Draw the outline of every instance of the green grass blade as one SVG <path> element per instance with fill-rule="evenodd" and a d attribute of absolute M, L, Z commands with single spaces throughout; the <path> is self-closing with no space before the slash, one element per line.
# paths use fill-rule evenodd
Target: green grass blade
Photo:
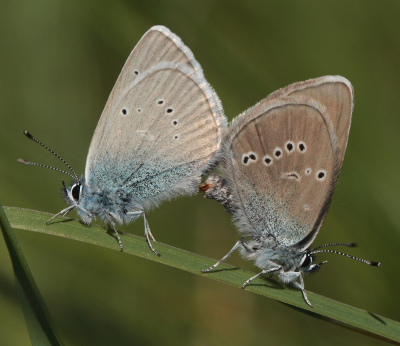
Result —
<path fill-rule="evenodd" d="M 16 280 L 17 290 L 19 295 L 32 345 L 36 346 L 44 346 L 48 345 L 53 346 L 61 345 L 60 339 L 57 335 L 46 306 L 41 296 L 17 239 L 2 206 L 0 204 L 0 224 L 5 242 L 10 255 Z"/>
<path fill-rule="evenodd" d="M 277 300 L 303 312 L 370 336 L 396 344 L 400 344 L 400 323 L 378 315 L 330 299 L 307 291 L 308 296 L 315 308 L 310 308 L 304 301 L 300 291 L 292 289 L 277 289 L 277 283 L 263 279 L 257 279 L 253 285 L 249 285 L 246 290 Z M 244 281 L 255 274 L 223 263 L 219 269 L 204 275 L 201 270 L 214 264 L 215 260 L 211 259 L 157 242 L 153 245 L 163 256 L 157 257 L 150 251 L 144 238 L 130 234 L 121 233 L 121 237 L 124 247 L 124 255 L 134 255 L 165 264 L 176 268 L 235 286 L 240 288 Z M 45 225 L 51 214 L 18 208 L 7 207 L 6 211 L 13 227 L 18 229 L 55 235 L 61 237 L 72 239 L 100 246 L 119 251 L 119 246 L 113 235 L 113 232 L 107 233 L 103 227 L 94 225 L 90 227 L 85 226 L 75 220 L 60 217 L 49 225 Z"/>

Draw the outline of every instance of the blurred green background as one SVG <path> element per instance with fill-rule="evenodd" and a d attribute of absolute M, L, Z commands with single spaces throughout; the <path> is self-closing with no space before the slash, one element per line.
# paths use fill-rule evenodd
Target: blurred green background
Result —
<path fill-rule="evenodd" d="M 62 167 L 56 159 L 23 136 L 22 130 L 27 129 L 59 153 L 79 172 L 83 173 L 89 142 L 107 98 L 128 55 L 142 35 L 154 24 L 166 25 L 189 46 L 204 69 L 206 77 L 221 98 L 228 118 L 232 118 L 273 91 L 290 83 L 329 74 L 339 74 L 348 78 L 355 87 L 355 109 L 349 144 L 341 176 L 329 215 L 314 245 L 330 242 L 359 242 L 359 248 L 348 251 L 357 256 L 383 262 L 383 268 L 370 267 L 355 261 L 329 254 L 318 257 L 330 261 L 318 274 L 306 277 L 306 289 L 378 314 L 400 321 L 399 293 L 400 207 L 400 134 L 400 1 L 230 1 L 155 1 L 73 1 L 61 0 L 23 1 L 3 1 L 0 14 L 1 103 L 0 170 L 1 202 L 5 205 L 23 207 L 56 213 L 66 205 L 60 195 L 62 174 L 51 171 L 17 164 L 18 157 Z M 261 344 L 318 345 L 378 345 L 382 342 L 301 313 L 277 302 L 214 281 L 142 259 L 64 239 L 19 231 L 18 236 L 39 286 L 66 345 L 257 345 Z M 167 202 L 149 214 L 149 222 L 158 241 L 214 258 L 220 258 L 238 238 L 229 216 L 217 202 L 199 196 Z M 0 345 L 29 345 L 29 339 L 16 293 L 12 270 L 3 239 L 0 244 Z M 257 270 L 235 254 L 228 262 L 243 268 Z M 143 235 L 143 224 L 141 219 L 124 230 Z"/>

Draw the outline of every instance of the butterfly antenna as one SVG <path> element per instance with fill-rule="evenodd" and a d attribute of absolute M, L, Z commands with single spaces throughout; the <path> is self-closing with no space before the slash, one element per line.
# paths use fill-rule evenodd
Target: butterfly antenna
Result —
<path fill-rule="evenodd" d="M 332 253 L 344 256 L 355 260 L 360 261 L 366 264 L 373 266 L 381 266 L 383 265 L 379 262 L 376 262 L 363 259 L 353 256 L 348 254 L 333 250 L 326 249 L 324 250 L 316 250 L 316 252 L 315 249 L 310 252 L 310 254 L 323 253 L 321 252 Z M 319 249 L 321 247 L 320 245 Z M 342 245 L 344 244 L 339 244 Z"/>
<path fill-rule="evenodd" d="M 37 166 L 46 168 L 61 172 L 68 175 L 77 181 L 79 181 L 79 179 L 74 169 L 60 156 L 54 151 L 50 148 L 41 142 L 29 133 L 28 131 L 24 130 L 23 132 L 26 137 L 35 142 L 41 146 L 46 149 L 60 160 L 70 169 L 73 174 L 57 168 L 42 164 L 40 164 L 22 159 L 20 159 L 16 160 L 20 163 L 24 164 Z"/>
<path fill-rule="evenodd" d="M 342 246 L 353 247 L 357 247 L 357 243 L 332 243 L 328 244 L 324 244 L 317 247 L 312 250 L 312 251 L 317 250 L 324 247 L 337 246 Z"/>
<path fill-rule="evenodd" d="M 46 168 L 51 169 L 56 171 L 61 172 L 68 175 L 69 176 L 78 181 L 76 177 L 77 176 L 75 176 L 68 172 L 51 166 L 46 165 L 33 162 L 25 160 L 26 159 L 18 159 L 17 162 L 28 165 L 32 165 Z"/>

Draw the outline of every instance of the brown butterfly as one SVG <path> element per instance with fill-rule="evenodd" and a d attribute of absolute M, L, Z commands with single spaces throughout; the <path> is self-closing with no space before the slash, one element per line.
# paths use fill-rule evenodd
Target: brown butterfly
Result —
<path fill-rule="evenodd" d="M 378 267 L 382 264 L 361 259 L 332 250 L 321 250 L 322 247 L 337 245 L 355 246 L 355 244 L 326 244 L 311 250 L 310 246 L 318 233 L 327 214 L 340 173 L 348 140 L 353 108 L 353 88 L 348 80 L 340 76 L 326 76 L 302 82 L 296 83 L 275 92 L 234 119 L 222 144 L 222 158 L 219 175 L 211 174 L 201 188 L 208 198 L 217 199 L 232 214 L 239 231 L 244 237 L 236 243 L 229 253 L 214 265 L 202 272 L 211 271 L 224 261 L 238 248 L 244 258 L 254 261 L 262 271 L 245 282 L 243 288 L 256 278 L 269 273 L 276 273 L 283 283 L 290 284 L 301 290 L 306 303 L 312 307 L 304 288 L 303 272 L 316 272 L 325 261 L 319 264 L 313 263 L 317 252 L 330 252 L 340 254 Z"/>

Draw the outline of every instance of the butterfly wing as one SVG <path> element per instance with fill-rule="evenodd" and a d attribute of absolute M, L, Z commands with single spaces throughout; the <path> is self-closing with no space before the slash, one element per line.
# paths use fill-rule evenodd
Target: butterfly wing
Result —
<path fill-rule="evenodd" d="M 202 76 L 203 72 L 201 67 L 188 47 L 183 43 L 181 39 L 167 28 L 163 26 L 152 26 L 143 36 L 129 56 L 110 95 L 109 99 L 113 100 L 114 98 L 118 99 L 123 92 L 142 74 L 153 67 L 162 62 L 181 63 L 196 71 L 196 73 Z"/>
<path fill-rule="evenodd" d="M 342 164 L 350 126 L 352 110 L 352 85 L 347 81 L 343 84 L 343 77 L 330 77 L 338 81 L 331 80 L 328 86 L 319 79 L 295 84 L 283 89 L 284 92 L 276 92 L 242 114 L 233 123 L 229 135 L 224 142 L 225 173 L 238 207 L 234 217 L 240 229 L 245 235 L 273 237 L 280 246 L 295 246 L 308 247 L 316 235 L 327 213 Z"/>
<path fill-rule="evenodd" d="M 337 142 L 339 150 L 340 161 L 343 162 L 344 156 L 346 150 L 351 122 L 351 115 L 353 108 L 353 88 L 350 82 L 345 78 L 341 76 L 325 76 L 301 82 L 295 83 L 270 94 L 268 98 L 273 99 L 280 97 L 294 96 L 309 97 L 319 102 L 325 107 L 336 133 L 340 135 Z M 350 112 L 350 116 L 342 116 L 343 112 Z M 330 95 L 327 97 L 321 97 L 321 95 Z"/>
<path fill-rule="evenodd" d="M 221 132 L 226 123 L 221 104 L 217 96 L 205 79 L 200 66 L 194 58 L 191 52 L 178 37 L 165 28 L 157 26 L 151 29 L 145 34 L 131 54 L 121 73 L 111 94 L 94 133 L 88 155 L 85 175 L 88 186 L 98 190 L 122 188 L 130 193 L 145 209 L 164 199 L 182 193 L 194 193 L 199 176 L 210 167 L 221 143 Z"/>

